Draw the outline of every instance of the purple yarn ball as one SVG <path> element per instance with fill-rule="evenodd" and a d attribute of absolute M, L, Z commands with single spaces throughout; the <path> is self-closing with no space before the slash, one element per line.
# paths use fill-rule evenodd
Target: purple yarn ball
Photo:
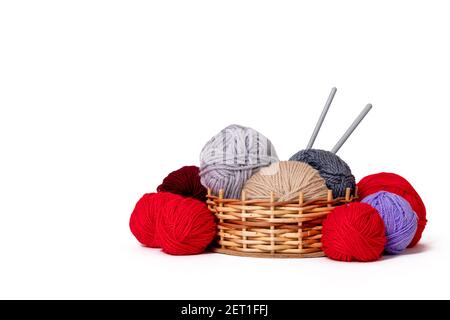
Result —
<path fill-rule="evenodd" d="M 418 220 L 417 216 L 408 202 L 402 197 L 392 193 L 384 191 L 380 191 L 364 198 L 361 202 L 366 203 L 377 209 L 385 224 L 385 226 L 387 241 L 385 247 L 385 252 L 392 254 L 399 254 L 409 245 L 415 234 L 417 228 Z"/>

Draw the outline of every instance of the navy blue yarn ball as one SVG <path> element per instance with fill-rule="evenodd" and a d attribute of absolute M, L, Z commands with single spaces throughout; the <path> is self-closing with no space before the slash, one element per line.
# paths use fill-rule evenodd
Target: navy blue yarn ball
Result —
<path fill-rule="evenodd" d="M 339 157 L 335 154 L 326 150 L 314 149 L 305 149 L 307 150 L 302 150 L 293 155 L 289 160 L 304 162 L 310 165 L 317 170 L 325 181 L 328 188 L 333 191 L 333 197 L 336 198 L 345 196 L 346 188 L 351 188 L 352 192 L 355 190 L 355 184 L 356 186 L 355 178 L 352 173 L 350 167 Z"/>

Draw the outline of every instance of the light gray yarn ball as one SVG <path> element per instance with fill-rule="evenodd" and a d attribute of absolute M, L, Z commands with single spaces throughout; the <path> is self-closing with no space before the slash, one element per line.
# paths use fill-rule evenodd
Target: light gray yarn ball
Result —
<path fill-rule="evenodd" d="M 242 189 L 246 181 L 260 168 L 279 161 L 277 154 L 270 140 L 254 129 L 238 125 L 230 125 L 221 131 L 207 142 L 203 148 L 200 155 L 200 171 L 201 183 L 207 188 L 211 188 L 213 194 L 218 195 L 220 189 L 224 189 L 224 198 L 240 199 Z"/>

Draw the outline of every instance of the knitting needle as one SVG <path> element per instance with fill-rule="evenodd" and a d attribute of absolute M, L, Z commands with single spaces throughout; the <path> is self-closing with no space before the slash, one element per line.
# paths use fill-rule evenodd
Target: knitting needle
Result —
<path fill-rule="evenodd" d="M 353 122 L 341 138 L 336 144 L 331 151 L 333 153 L 337 153 L 338 151 L 346 141 L 359 124 L 364 118 L 372 108 L 372 104 L 367 104 L 365 107 L 358 116 Z"/>
<path fill-rule="evenodd" d="M 312 135 L 306 148 L 307 149 L 311 149 L 313 145 L 321 127 L 327 113 L 337 90 L 335 86 L 331 90 L 331 91 L 324 107 L 316 125 Z"/>

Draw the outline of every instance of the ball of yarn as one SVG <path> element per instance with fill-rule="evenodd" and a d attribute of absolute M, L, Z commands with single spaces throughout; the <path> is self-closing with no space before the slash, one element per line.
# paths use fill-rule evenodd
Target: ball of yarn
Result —
<path fill-rule="evenodd" d="M 161 245 L 164 252 L 174 255 L 189 255 L 203 252 L 215 237 L 216 231 L 215 218 L 209 210 L 206 203 L 192 198 L 183 198 L 177 195 L 173 195 L 165 205 L 164 210 L 161 211 L 161 216 L 159 230 L 159 237 L 161 241 Z"/>
<path fill-rule="evenodd" d="M 323 223 L 322 238 L 323 252 L 332 259 L 342 261 L 359 261 L 366 262 L 378 260 L 383 251 L 386 242 L 385 229 L 384 223 L 376 209 L 365 203 L 349 203 L 335 208 L 327 217 Z"/>
<path fill-rule="evenodd" d="M 417 229 L 417 217 L 410 205 L 406 200 L 399 196 L 390 192 L 380 191 L 364 198 L 362 202 L 370 205 L 378 211 L 384 222 L 387 241 L 385 245 L 385 251 L 392 254 L 397 254 L 402 252 L 410 243 Z"/>
<path fill-rule="evenodd" d="M 159 194 L 153 193 L 147 193 L 142 196 L 135 206 L 130 218 L 129 226 L 132 233 L 140 243 L 148 247 L 157 248 L 161 247 L 159 236 L 157 231 L 159 223 L 160 213 L 161 207 L 162 209 L 169 197 L 169 194 L 163 193 Z"/>
<path fill-rule="evenodd" d="M 257 171 L 262 167 L 278 161 L 278 157 L 274 148 L 270 140 L 260 133 L 250 128 L 237 125 L 230 125 L 221 131 L 207 142 L 201 152 L 200 159 L 201 163 L 200 168 L 201 183 L 207 188 L 211 188 L 214 194 L 218 194 L 220 189 L 224 189 L 224 196 L 227 198 L 240 198 L 243 186 L 248 179 Z"/>
<path fill-rule="evenodd" d="M 306 163 L 291 161 L 283 161 L 274 163 L 267 167 L 262 168 L 249 179 L 244 186 L 248 199 L 269 199 L 272 192 L 278 201 L 288 201 L 297 199 L 302 191 L 305 201 L 318 198 L 326 198 L 328 190 L 325 183 L 324 179 L 320 176 L 319 172 Z"/>
<path fill-rule="evenodd" d="M 305 149 L 307 150 L 302 150 L 293 155 L 289 160 L 295 161 L 299 161 L 307 163 L 317 170 L 324 179 L 328 188 L 333 191 L 333 196 L 336 198 L 345 196 L 346 188 L 355 189 L 355 178 L 352 173 L 350 167 L 342 159 L 332 152 L 318 149 Z"/>
<path fill-rule="evenodd" d="M 402 197 L 407 201 L 408 201 L 418 218 L 418 226 L 415 234 L 409 246 L 412 247 L 416 245 L 419 241 L 425 228 L 427 222 L 426 215 L 426 208 L 421 198 L 412 185 L 404 178 L 394 173 L 380 172 L 382 173 L 373 174 L 365 177 L 357 184 L 359 197 L 362 199 L 371 194 L 381 191 L 387 191 L 398 195 Z"/>
<path fill-rule="evenodd" d="M 206 188 L 200 183 L 199 168 L 196 166 L 185 166 L 170 173 L 157 188 L 157 192 L 169 192 L 181 195 L 185 197 L 190 197 L 205 201 L 207 192 Z"/>
<path fill-rule="evenodd" d="M 179 195 L 166 192 L 145 194 L 138 202 L 130 218 L 130 227 L 131 231 L 138 241 L 146 246 L 157 248 L 161 247 L 164 252 L 175 255 L 185 255 L 201 253 L 212 241 L 215 235 L 216 227 L 214 217 L 207 207 L 206 203 L 193 198 L 185 198 Z"/>

